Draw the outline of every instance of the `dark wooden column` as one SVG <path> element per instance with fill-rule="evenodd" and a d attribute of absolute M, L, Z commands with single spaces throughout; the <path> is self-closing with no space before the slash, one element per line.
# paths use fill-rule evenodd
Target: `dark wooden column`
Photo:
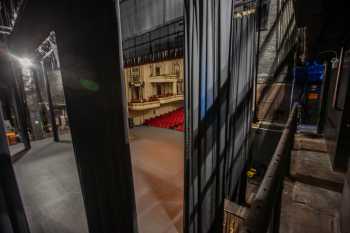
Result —
<path fill-rule="evenodd" d="M 37 47 L 48 36 L 51 31 L 55 31 L 60 58 L 61 70 L 72 139 L 83 195 L 90 233 L 132 233 L 137 232 L 136 219 L 136 213 L 127 124 L 127 106 L 125 101 L 124 86 L 122 72 L 122 56 L 119 13 L 119 1 L 109 0 L 102 1 L 66 0 L 49 1 L 45 0 L 28 0 L 26 6 L 16 24 L 16 28 L 11 36 L 11 51 L 20 56 L 35 57 L 26 55 L 34 52 Z"/>
<path fill-rule="evenodd" d="M 4 126 L 3 116 L 0 108 L 0 214 L 0 233 L 29 233 L 29 230 L 23 206 L 21 198 L 19 192 L 14 172 L 11 161 L 10 152 L 8 146 Z"/>
<path fill-rule="evenodd" d="M 57 8 L 58 18 L 54 25 L 60 57 L 62 75 L 71 132 L 87 215 L 90 233 L 132 233 L 137 231 L 133 181 L 128 136 L 127 115 L 127 106 L 125 100 L 125 94 L 122 71 L 122 55 L 119 14 L 119 1 L 62 1 Z"/>

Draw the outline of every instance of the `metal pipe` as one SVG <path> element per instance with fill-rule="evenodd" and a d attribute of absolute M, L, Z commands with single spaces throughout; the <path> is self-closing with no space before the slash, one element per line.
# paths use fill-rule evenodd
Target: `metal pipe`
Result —
<path fill-rule="evenodd" d="M 257 103 L 258 105 L 257 97 L 257 93 L 258 75 L 259 69 L 260 45 L 261 19 L 261 14 L 262 6 L 261 1 L 263 0 L 258 0 L 257 7 L 258 11 L 257 12 L 257 28 L 258 34 L 257 39 L 257 43 L 256 61 L 256 67 L 254 81 L 254 85 L 253 90 L 254 88 L 253 101 L 253 106 L 252 110 L 254 115 L 253 117 L 253 121 L 256 122 L 257 120 Z"/>
<path fill-rule="evenodd" d="M 297 54 L 295 51 L 294 55 L 293 68 L 293 75 L 292 86 L 290 100 L 290 112 L 291 112 L 293 107 L 294 101 L 294 93 L 295 89 L 296 75 L 296 66 Z"/>
<path fill-rule="evenodd" d="M 256 65 L 255 70 L 254 85 L 253 90 L 254 88 L 253 101 L 253 108 L 252 110 L 254 115 L 253 116 L 253 121 L 256 122 L 257 122 L 258 118 L 257 114 L 257 110 L 256 110 L 258 102 L 257 98 L 258 90 L 258 83 L 259 69 L 260 45 L 260 41 L 261 15 L 261 11 L 262 7 L 261 2 L 263 0 L 258 0 L 257 7 L 258 11 L 257 12 L 257 29 L 258 33 L 256 53 L 255 61 Z"/>
<path fill-rule="evenodd" d="M 282 186 L 282 182 L 284 177 L 283 172 L 287 171 L 283 165 L 286 165 L 288 161 L 288 155 L 289 151 L 287 150 L 292 144 L 293 137 L 296 130 L 298 109 L 300 108 L 298 103 L 295 103 L 292 111 L 288 119 L 286 127 L 283 132 L 280 140 L 275 151 L 262 182 L 258 190 L 247 218 L 240 230 L 240 233 L 266 233 L 270 225 L 272 210 L 277 203 Z"/>
<path fill-rule="evenodd" d="M 332 105 L 334 109 L 339 110 L 338 106 L 337 108 L 337 103 L 339 88 L 339 83 L 342 69 L 342 65 L 344 56 L 344 47 L 342 47 L 341 50 L 337 73 L 335 86 L 333 94 L 333 98 Z"/>
<path fill-rule="evenodd" d="M 324 68 L 322 85 L 320 101 L 319 108 L 319 119 L 317 125 L 317 131 L 318 133 L 322 133 L 323 132 L 325 123 L 327 103 L 326 98 L 327 100 L 330 89 L 329 91 L 330 76 L 331 66 L 330 62 L 325 62 L 324 64 Z"/>

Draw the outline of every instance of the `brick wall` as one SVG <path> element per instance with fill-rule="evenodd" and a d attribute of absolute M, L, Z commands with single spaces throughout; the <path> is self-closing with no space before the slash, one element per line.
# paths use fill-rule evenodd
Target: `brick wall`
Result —
<path fill-rule="evenodd" d="M 259 49 L 260 49 L 257 92 L 257 119 L 260 121 L 283 122 L 287 120 L 289 111 L 291 87 L 291 79 L 288 70 L 288 63 L 282 66 L 281 65 L 285 59 L 288 51 L 290 51 L 289 39 L 295 29 L 295 24 L 293 4 L 293 0 L 271 0 L 269 5 L 267 25 L 266 30 L 260 31 L 260 36 Z"/>

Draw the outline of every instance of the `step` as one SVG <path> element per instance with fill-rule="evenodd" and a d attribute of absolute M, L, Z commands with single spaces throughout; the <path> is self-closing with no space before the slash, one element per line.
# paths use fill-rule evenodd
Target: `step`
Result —
<path fill-rule="evenodd" d="M 315 135 L 314 136 L 302 134 L 296 134 L 294 140 L 294 149 L 297 150 L 306 150 L 322 152 L 326 153 L 328 152 L 327 147 L 327 145 L 325 140 L 323 137 Z"/>
<path fill-rule="evenodd" d="M 345 174 L 333 171 L 330 159 L 329 154 L 321 152 L 310 151 L 306 150 L 293 150 L 291 156 L 291 160 L 290 173 L 291 177 L 297 181 L 302 182 L 306 184 L 314 185 L 320 187 L 333 190 L 333 191 L 342 192 L 343 187 L 344 183 L 344 175 Z"/>
<path fill-rule="evenodd" d="M 282 205 L 280 223 L 280 233 L 334 233 L 338 232 L 339 226 L 339 217 L 338 210 L 341 200 L 341 194 L 330 190 L 298 182 L 293 182 L 285 179 L 282 197 Z"/>

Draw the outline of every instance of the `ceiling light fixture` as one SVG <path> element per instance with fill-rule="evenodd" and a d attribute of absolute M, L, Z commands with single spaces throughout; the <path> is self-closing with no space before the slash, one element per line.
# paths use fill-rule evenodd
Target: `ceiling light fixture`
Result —
<path fill-rule="evenodd" d="M 18 61 L 23 68 L 29 68 L 33 66 L 33 65 L 32 61 L 28 58 L 18 58 Z"/>

